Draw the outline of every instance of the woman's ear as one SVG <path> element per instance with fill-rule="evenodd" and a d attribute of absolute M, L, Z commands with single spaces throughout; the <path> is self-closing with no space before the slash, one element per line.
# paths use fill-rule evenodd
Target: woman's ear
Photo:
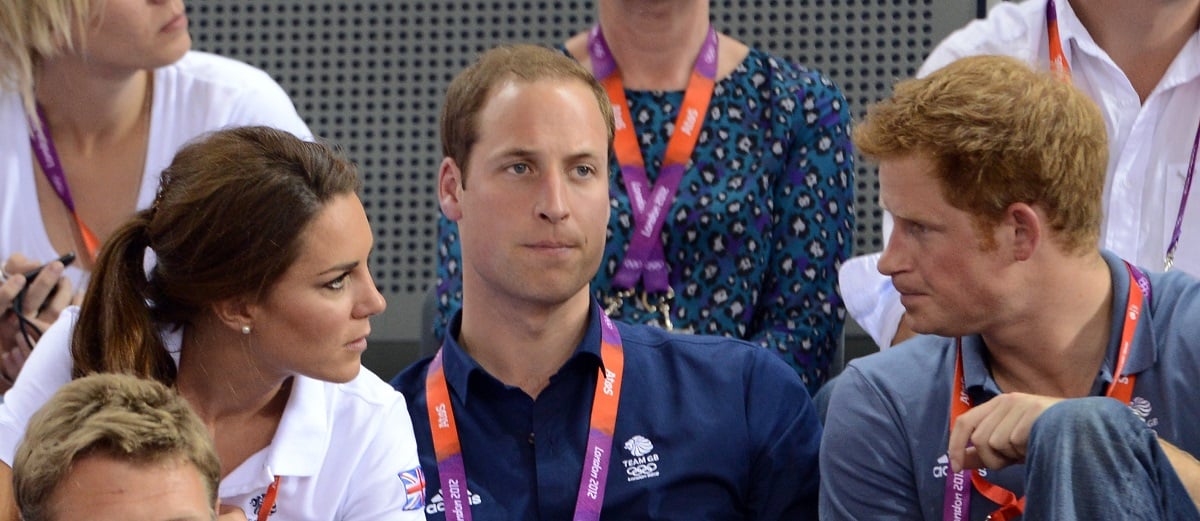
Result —
<path fill-rule="evenodd" d="M 253 328 L 256 308 L 247 297 L 240 296 L 217 301 L 211 305 L 213 315 L 222 323 L 233 330 L 248 334 L 248 328 Z"/>

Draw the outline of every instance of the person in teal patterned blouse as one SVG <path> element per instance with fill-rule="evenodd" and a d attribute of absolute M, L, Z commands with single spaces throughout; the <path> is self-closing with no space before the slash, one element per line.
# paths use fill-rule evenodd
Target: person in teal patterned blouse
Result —
<path fill-rule="evenodd" d="M 842 333 L 845 311 L 838 289 L 837 269 L 851 251 L 854 226 L 853 198 L 854 168 L 849 134 L 850 112 L 842 92 L 824 75 L 775 57 L 711 30 L 708 0 L 599 0 L 597 26 L 568 40 L 560 49 L 593 70 L 613 94 L 623 92 L 628 109 L 624 114 L 642 158 L 623 157 L 618 136 L 617 160 L 612 162 L 611 217 L 604 259 L 591 287 L 612 318 L 633 323 L 647 323 L 694 333 L 730 336 L 758 343 L 785 358 L 813 393 L 829 376 L 830 363 Z M 462 299 L 458 241 L 455 226 L 443 217 L 439 223 L 438 314 L 434 329 L 438 339 Z M 676 127 L 690 130 L 698 124 L 694 147 L 680 167 L 676 188 L 662 181 L 672 162 L 665 158 L 667 148 L 686 145 L 670 144 Z M 692 76 L 702 76 L 699 65 L 705 56 L 715 57 L 715 81 L 709 89 L 701 81 L 688 92 Z M 660 238 L 645 251 L 630 247 L 638 233 Z M 687 110 L 694 91 L 702 102 L 709 90 L 712 98 L 696 114 Z M 637 191 L 641 212 L 632 210 L 630 190 Z M 654 233 L 655 216 L 661 216 L 661 231 Z M 655 260 L 665 268 L 655 278 Z M 639 178 L 638 158 L 644 166 L 644 178 Z"/>

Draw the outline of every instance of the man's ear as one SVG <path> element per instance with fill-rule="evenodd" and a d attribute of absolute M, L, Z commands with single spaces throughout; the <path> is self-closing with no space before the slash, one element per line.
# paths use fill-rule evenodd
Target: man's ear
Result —
<path fill-rule="evenodd" d="M 1041 237 L 1044 231 L 1045 222 L 1042 215 L 1027 203 L 1013 203 L 1007 208 L 1005 218 L 1006 224 L 1011 225 L 1012 235 L 1012 248 L 1014 259 L 1020 261 L 1029 260 L 1040 244 Z"/>
<path fill-rule="evenodd" d="M 439 169 L 438 190 L 438 198 L 442 213 L 451 221 L 457 222 L 462 216 L 460 201 L 461 193 L 464 188 L 462 171 L 452 157 L 444 157 Z"/>
<path fill-rule="evenodd" d="M 227 327 L 240 332 L 244 331 L 244 327 L 253 328 L 256 314 L 255 307 L 246 296 L 239 296 L 218 301 L 210 305 L 214 316 Z"/>

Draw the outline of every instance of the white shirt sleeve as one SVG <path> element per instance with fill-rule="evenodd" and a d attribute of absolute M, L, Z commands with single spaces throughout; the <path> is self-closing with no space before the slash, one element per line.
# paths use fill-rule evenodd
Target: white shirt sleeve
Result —
<path fill-rule="evenodd" d="M 344 500 L 346 506 L 340 519 L 344 521 L 419 521 L 425 519 L 423 499 L 425 490 L 413 429 L 405 400 L 402 395 L 396 392 L 396 399 L 385 412 L 378 431 L 370 438 L 348 489 L 350 495 Z M 409 491 L 405 480 L 405 476 L 421 476 L 420 484 Z"/>
<path fill-rule="evenodd" d="M 890 347 L 904 312 L 903 306 L 890 278 L 881 274 L 877 268 L 881 253 L 874 253 L 855 257 L 843 263 L 839 271 L 841 290 L 847 311 L 851 316 L 871 337 L 881 349 Z"/>
<path fill-rule="evenodd" d="M 20 373 L 14 385 L 4 396 L 4 403 L 0 405 L 0 459 L 11 467 L 18 445 L 22 440 L 30 417 L 45 404 L 56 391 L 71 380 L 72 362 L 70 344 L 79 309 L 76 305 L 67 308 L 39 340 Z"/>

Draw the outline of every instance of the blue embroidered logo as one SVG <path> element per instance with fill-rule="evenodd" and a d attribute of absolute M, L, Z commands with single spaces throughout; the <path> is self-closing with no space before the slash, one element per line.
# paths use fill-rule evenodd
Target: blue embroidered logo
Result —
<path fill-rule="evenodd" d="M 264 500 L 265 494 L 260 494 L 252 499 L 251 498 L 250 504 L 252 508 L 254 516 L 258 516 Z M 277 513 L 278 509 L 278 503 L 272 506 L 270 514 L 273 515 Z"/>

